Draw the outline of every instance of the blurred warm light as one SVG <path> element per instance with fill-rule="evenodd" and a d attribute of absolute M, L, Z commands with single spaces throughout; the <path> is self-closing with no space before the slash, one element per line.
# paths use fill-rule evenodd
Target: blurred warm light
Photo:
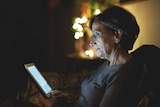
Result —
<path fill-rule="evenodd" d="M 83 29 L 82 25 L 79 25 L 77 29 L 79 31 L 83 31 Z"/>
<path fill-rule="evenodd" d="M 76 32 L 74 36 L 75 39 L 79 39 L 79 36 L 77 32 Z"/>
<path fill-rule="evenodd" d="M 83 16 L 82 19 L 82 23 L 86 23 L 88 21 L 87 17 Z"/>
<path fill-rule="evenodd" d="M 77 29 L 79 25 L 78 23 L 74 23 L 72 27 L 73 29 Z"/>
<path fill-rule="evenodd" d="M 83 31 L 83 29 L 82 25 L 78 24 L 79 23 L 74 23 L 72 27 L 74 29 L 79 31 Z"/>
<path fill-rule="evenodd" d="M 86 49 L 85 54 L 90 57 L 94 57 L 94 53 L 93 50 L 87 50 Z"/>
<path fill-rule="evenodd" d="M 79 32 L 79 37 L 83 37 L 84 36 L 84 32 Z"/>
<path fill-rule="evenodd" d="M 83 16 L 81 17 L 83 18 L 78 17 L 75 19 L 75 23 L 80 24 L 86 23 L 88 21 L 87 17 Z"/>
<path fill-rule="evenodd" d="M 72 28 L 75 30 L 74 39 L 78 40 L 79 39 L 84 36 L 84 30 L 87 32 L 88 32 L 88 36 L 92 35 L 90 34 L 90 30 L 86 28 L 89 28 L 89 22 L 87 17 L 83 16 L 81 18 L 79 17 L 75 18 L 74 24 L 73 24 Z M 93 58 L 94 56 L 94 51 L 91 49 L 87 49 L 89 50 L 86 50 L 81 53 L 82 55 L 80 56 L 85 56 L 86 58 L 86 56 L 90 58 Z M 100 9 L 96 9 L 94 13 L 94 15 L 100 14 L 101 13 Z M 84 27 L 85 29 L 83 29 Z"/>
<path fill-rule="evenodd" d="M 81 22 L 81 18 L 77 17 L 75 20 L 75 23 L 80 23 Z"/>
<path fill-rule="evenodd" d="M 94 13 L 94 15 L 97 15 L 101 13 L 100 9 L 96 9 Z"/>
<path fill-rule="evenodd" d="M 79 38 L 84 36 L 84 33 L 82 32 L 75 32 L 74 38 L 76 39 L 80 39 Z"/>

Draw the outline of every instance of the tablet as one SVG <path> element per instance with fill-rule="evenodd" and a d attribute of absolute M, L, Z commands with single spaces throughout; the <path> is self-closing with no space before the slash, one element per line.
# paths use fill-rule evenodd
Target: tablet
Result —
<path fill-rule="evenodd" d="M 51 94 L 58 92 L 57 91 L 52 89 L 51 87 L 47 82 L 40 72 L 37 68 L 34 63 L 26 63 L 28 64 L 24 64 L 24 66 L 25 68 L 33 79 L 36 84 L 39 88 L 42 93 L 45 97 L 49 98 Z"/>

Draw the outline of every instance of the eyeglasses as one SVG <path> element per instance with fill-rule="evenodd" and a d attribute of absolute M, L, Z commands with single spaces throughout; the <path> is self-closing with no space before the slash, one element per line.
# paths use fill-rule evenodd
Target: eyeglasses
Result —
<path fill-rule="evenodd" d="M 93 34 L 92 37 L 93 39 L 97 39 L 101 37 L 104 33 L 107 33 L 105 32 L 94 31 L 92 34 Z"/>

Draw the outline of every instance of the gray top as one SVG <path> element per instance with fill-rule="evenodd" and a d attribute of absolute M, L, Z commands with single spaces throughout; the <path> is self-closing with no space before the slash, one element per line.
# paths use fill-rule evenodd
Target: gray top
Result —
<path fill-rule="evenodd" d="M 101 67 L 89 77 L 83 81 L 82 85 L 81 86 L 81 94 L 82 94 L 77 101 L 80 106 L 85 107 L 134 107 L 135 105 L 136 97 L 138 86 L 137 88 L 138 85 L 141 73 L 139 68 L 133 59 L 125 64 L 113 66 L 108 66 L 108 61 L 104 62 Z"/>
<path fill-rule="evenodd" d="M 140 96 L 139 97 L 140 87 L 140 82 L 142 71 L 141 67 L 138 66 L 136 62 L 132 59 L 132 60 L 128 62 L 125 64 L 113 66 L 108 66 L 109 62 L 107 61 L 102 64 L 96 71 L 83 81 L 82 85 L 81 86 L 81 95 L 77 101 L 75 102 L 69 103 L 61 101 L 61 100 L 56 103 L 57 104 L 52 107 L 136 107 L 137 103 L 137 99 L 138 101 Z"/>

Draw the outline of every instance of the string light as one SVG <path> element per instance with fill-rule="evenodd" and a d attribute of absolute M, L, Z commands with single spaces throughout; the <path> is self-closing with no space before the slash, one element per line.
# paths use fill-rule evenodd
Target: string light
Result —
<path fill-rule="evenodd" d="M 90 57 L 94 57 L 94 53 L 93 50 L 87 50 L 86 49 L 85 54 Z"/>
<path fill-rule="evenodd" d="M 96 9 L 94 13 L 94 15 L 97 15 L 101 13 L 100 9 Z"/>
<path fill-rule="evenodd" d="M 79 17 L 75 18 L 74 23 L 72 27 L 75 31 L 74 38 L 75 39 L 77 40 L 84 36 L 84 28 L 87 27 L 88 27 L 88 23 L 87 23 L 89 19 L 85 16 L 81 16 L 83 17 Z M 84 51 L 84 54 L 89 57 L 92 58 L 94 57 L 94 53 L 92 49 L 88 49 Z M 99 14 L 100 13 L 100 9 L 96 9 L 94 13 L 94 15 Z"/>
<path fill-rule="evenodd" d="M 79 38 L 84 36 L 84 33 L 82 32 L 75 32 L 74 38 L 76 39 L 80 39 Z"/>

